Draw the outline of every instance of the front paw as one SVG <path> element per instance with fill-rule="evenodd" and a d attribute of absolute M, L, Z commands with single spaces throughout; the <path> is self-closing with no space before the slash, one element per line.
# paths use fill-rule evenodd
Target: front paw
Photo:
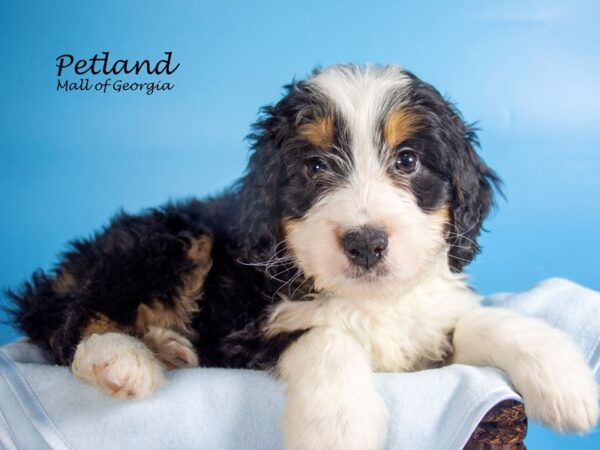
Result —
<path fill-rule="evenodd" d="M 93 334 L 78 345 L 72 364 L 72 372 L 78 377 L 96 385 L 101 391 L 114 398 L 142 399 L 147 397 L 155 391 L 164 381 L 163 369 L 150 350 L 140 341 L 134 337 L 119 333 L 107 333 L 103 334 Z"/>
<path fill-rule="evenodd" d="M 540 360 L 529 373 L 525 373 L 521 382 L 521 386 L 516 386 L 524 400 L 526 413 L 530 419 L 539 421 L 551 428 L 561 432 L 577 432 L 581 433 L 591 431 L 598 421 L 599 413 L 598 399 L 599 391 L 592 372 L 583 359 L 570 357 L 563 365 L 555 354 L 550 361 Z"/>

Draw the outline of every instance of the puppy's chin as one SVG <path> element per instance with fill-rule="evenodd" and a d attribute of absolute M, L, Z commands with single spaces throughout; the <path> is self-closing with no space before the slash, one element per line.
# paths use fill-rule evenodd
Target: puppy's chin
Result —
<path fill-rule="evenodd" d="M 407 286 L 412 283 L 408 280 L 404 281 L 393 277 L 389 274 L 380 275 L 371 272 L 358 276 L 349 277 L 345 274 L 338 277 L 321 280 L 315 276 L 315 287 L 319 290 L 335 297 L 356 298 L 366 301 L 374 298 L 389 297 L 402 291 L 402 286 Z"/>
<path fill-rule="evenodd" d="M 356 280 L 357 282 L 374 283 L 380 282 L 390 275 L 390 272 L 386 265 L 378 265 L 373 268 L 368 270 L 352 265 L 350 265 L 345 272 L 345 276 L 350 280 Z"/>

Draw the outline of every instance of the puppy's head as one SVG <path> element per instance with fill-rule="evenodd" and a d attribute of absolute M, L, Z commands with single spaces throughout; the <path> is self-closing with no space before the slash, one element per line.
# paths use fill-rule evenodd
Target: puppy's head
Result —
<path fill-rule="evenodd" d="M 434 88 L 395 66 L 354 66 L 344 65 L 315 72 L 311 78 L 289 85 L 283 99 L 274 106 L 265 108 L 253 134 L 254 148 L 247 174 L 240 187 L 244 199 L 243 224 L 253 237 L 251 244 L 254 254 L 267 259 L 281 243 L 302 273 L 313 280 L 316 288 L 340 294 L 349 294 L 367 289 L 393 288 L 416 279 L 441 255 L 447 255 L 447 264 L 454 271 L 460 271 L 479 252 L 476 240 L 492 202 L 493 185 L 499 180 L 475 152 L 476 137 L 457 112 Z"/>

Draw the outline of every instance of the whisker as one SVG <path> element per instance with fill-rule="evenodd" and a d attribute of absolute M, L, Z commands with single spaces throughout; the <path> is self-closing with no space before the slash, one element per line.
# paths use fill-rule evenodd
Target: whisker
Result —
<path fill-rule="evenodd" d="M 289 281 L 285 282 L 276 290 L 272 296 L 272 300 L 273 299 L 276 297 L 280 290 L 286 286 L 290 287 L 295 280 L 302 274 L 299 270 Z"/>
<path fill-rule="evenodd" d="M 456 256 L 448 254 L 450 255 L 447 255 L 451 258 L 467 263 L 469 263 L 472 261 Z"/>

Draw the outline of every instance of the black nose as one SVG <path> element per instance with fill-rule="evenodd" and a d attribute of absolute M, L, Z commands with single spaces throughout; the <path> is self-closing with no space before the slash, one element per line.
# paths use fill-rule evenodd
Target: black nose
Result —
<path fill-rule="evenodd" d="M 365 227 L 348 231 L 342 238 L 342 246 L 349 260 L 356 265 L 368 269 L 374 266 L 382 259 L 386 252 L 388 247 L 388 239 L 387 235 L 384 231 L 374 228 Z"/>

